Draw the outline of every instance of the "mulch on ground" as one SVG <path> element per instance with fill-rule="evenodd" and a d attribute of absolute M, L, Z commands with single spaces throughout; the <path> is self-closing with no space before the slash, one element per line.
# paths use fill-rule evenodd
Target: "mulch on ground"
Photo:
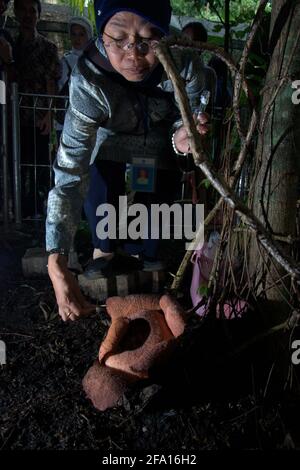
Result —
<path fill-rule="evenodd" d="M 48 279 L 24 279 L 20 269 L 20 257 L 26 244 L 23 240 L 11 240 L 1 244 L 2 269 L 0 269 L 1 292 L 0 305 L 0 339 L 6 342 L 8 364 L 0 366 L 0 449 L 91 449 L 117 451 L 186 451 L 216 449 L 294 448 L 299 446 L 296 417 L 299 413 L 299 395 L 288 387 L 284 388 L 274 366 L 270 377 L 273 357 L 266 358 L 264 370 L 258 368 L 264 350 L 256 351 L 253 357 L 247 353 L 244 357 L 229 361 L 224 358 L 231 348 L 221 329 L 208 324 L 199 330 L 194 320 L 190 326 L 189 333 L 167 370 L 154 372 L 154 380 L 145 382 L 127 393 L 119 407 L 101 413 L 95 410 L 84 395 L 81 384 L 84 375 L 97 356 L 99 345 L 108 328 L 108 318 L 104 310 L 99 313 L 75 323 L 63 323 L 58 316 L 53 290 Z M 278 386 L 275 393 L 266 400 L 266 386 L 271 387 L 273 379 Z"/>

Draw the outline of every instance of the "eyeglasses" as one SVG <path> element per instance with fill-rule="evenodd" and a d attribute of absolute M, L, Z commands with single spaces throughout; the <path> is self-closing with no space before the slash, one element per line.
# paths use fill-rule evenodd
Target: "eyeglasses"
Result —
<path fill-rule="evenodd" d="M 117 54 L 123 51 L 127 53 L 131 51 L 135 47 L 141 55 L 148 55 L 149 51 L 154 49 L 155 46 L 159 43 L 159 39 L 137 38 L 134 43 L 128 42 L 128 38 L 120 39 L 116 39 L 106 33 L 103 33 L 111 39 L 113 40 L 109 43 L 105 44 L 103 40 L 104 47 L 109 47 L 112 52 Z"/>

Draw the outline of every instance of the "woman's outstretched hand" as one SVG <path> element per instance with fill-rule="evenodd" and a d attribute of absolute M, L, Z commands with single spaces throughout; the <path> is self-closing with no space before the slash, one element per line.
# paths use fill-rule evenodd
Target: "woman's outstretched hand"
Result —
<path fill-rule="evenodd" d="M 174 138 L 174 142 L 177 150 L 182 153 L 186 153 L 190 152 L 188 135 L 185 126 L 181 126 L 175 133 Z M 198 131 L 201 136 L 205 136 L 209 130 L 209 115 L 206 113 L 200 113 L 196 118 L 195 116 L 196 126 Z"/>
<path fill-rule="evenodd" d="M 83 316 L 87 316 L 92 313 L 95 312 L 96 306 L 86 301 L 80 290 L 77 280 L 68 269 L 67 264 L 67 258 L 59 254 L 55 253 L 50 255 L 48 259 L 48 272 L 53 285 L 60 315 L 63 321 L 69 320 L 74 321 Z"/>

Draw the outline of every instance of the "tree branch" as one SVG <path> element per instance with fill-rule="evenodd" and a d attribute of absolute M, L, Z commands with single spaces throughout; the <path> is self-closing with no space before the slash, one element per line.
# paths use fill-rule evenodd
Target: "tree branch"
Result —
<path fill-rule="evenodd" d="M 185 128 L 186 128 L 195 165 L 199 167 L 206 176 L 213 186 L 219 193 L 225 201 L 241 218 L 244 222 L 256 235 L 259 241 L 267 251 L 292 277 L 300 280 L 300 269 L 295 262 L 282 254 L 279 248 L 275 245 L 271 236 L 260 221 L 252 212 L 232 190 L 220 174 L 219 175 L 207 158 L 203 149 L 200 137 L 195 124 L 186 92 L 184 83 L 177 70 L 169 52 L 168 46 L 177 42 L 176 38 L 164 39 L 156 46 L 155 51 L 167 74 L 172 82 L 179 106 Z M 235 65 L 230 57 L 225 57 L 231 70 L 236 69 Z M 243 87 L 249 92 L 244 80 L 241 76 Z M 228 55 L 218 51 L 220 56 Z M 191 43 L 184 39 L 179 42 Z"/>
<path fill-rule="evenodd" d="M 225 62 L 230 69 L 233 79 L 235 76 L 235 85 L 234 89 L 235 97 L 235 103 L 233 103 L 235 111 L 235 118 L 239 124 L 238 128 L 242 143 L 241 149 L 233 170 L 234 174 L 230 179 L 230 185 L 233 189 L 240 176 L 241 171 L 247 155 L 247 151 L 258 123 L 258 114 L 254 107 L 247 134 L 244 140 L 240 122 L 240 116 L 238 108 L 238 102 L 237 97 L 240 93 L 240 88 L 243 81 L 244 70 L 255 36 L 263 18 L 263 13 L 268 0 L 261 0 L 256 14 L 241 58 L 240 75 L 237 71 L 235 66 L 232 62 L 232 67 L 226 62 L 227 58 L 231 62 L 231 57 L 228 57 L 223 50 L 214 47 L 206 49 L 214 53 Z M 179 289 L 185 272 L 193 252 L 187 251 L 178 269 L 171 288 L 175 290 Z M 221 197 L 207 217 L 204 222 L 205 227 L 211 222 L 217 213 L 221 206 L 223 199 Z M 196 247 L 199 241 L 201 228 L 194 240 Z M 201 47 L 205 49 L 206 44 L 202 44 Z M 199 44 L 193 43 L 194 45 L 199 48 Z M 248 90 L 247 84 L 244 84 L 247 90 Z M 250 94 L 246 92 L 248 98 Z"/>
<path fill-rule="evenodd" d="M 226 64 L 230 71 L 232 76 L 233 82 L 238 83 L 240 87 L 244 90 L 247 97 L 251 102 L 251 97 L 249 91 L 249 87 L 246 81 L 242 76 L 238 68 L 234 62 L 231 56 L 220 47 L 211 44 L 198 41 L 191 41 L 188 37 L 184 36 L 177 36 L 175 35 L 164 39 L 160 42 L 161 46 L 163 44 L 167 47 L 175 46 L 180 47 L 185 47 L 194 48 L 199 50 L 203 50 L 211 52 L 221 59 Z M 236 99 L 234 94 L 233 100 L 233 104 L 232 104 L 235 117 L 236 124 L 240 139 L 242 142 L 245 140 L 245 136 L 242 130 L 241 125 L 241 120 L 238 100 Z"/>

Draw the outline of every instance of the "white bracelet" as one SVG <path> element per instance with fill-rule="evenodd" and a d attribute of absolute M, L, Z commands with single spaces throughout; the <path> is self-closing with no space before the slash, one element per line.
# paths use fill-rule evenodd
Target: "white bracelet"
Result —
<path fill-rule="evenodd" d="M 172 136 L 172 146 L 174 151 L 176 155 L 181 156 L 186 156 L 190 153 L 189 152 L 185 153 L 179 152 L 176 147 L 175 141 L 175 137 L 176 131 L 175 131 Z"/>

